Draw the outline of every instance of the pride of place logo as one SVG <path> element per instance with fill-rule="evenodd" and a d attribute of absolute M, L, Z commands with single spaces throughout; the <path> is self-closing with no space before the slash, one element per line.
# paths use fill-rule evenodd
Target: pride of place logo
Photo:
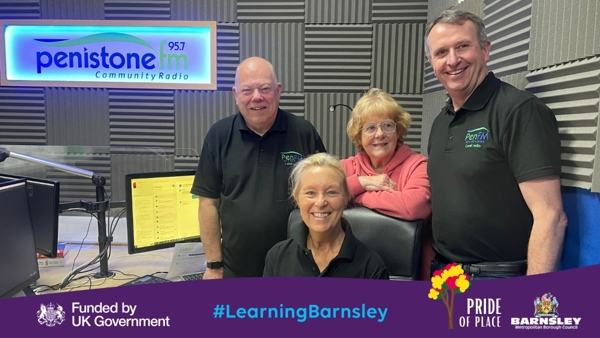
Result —
<path fill-rule="evenodd" d="M 442 300 L 448 312 L 448 329 L 453 329 L 454 309 L 454 301 L 455 295 L 463 293 L 470 287 L 471 283 L 469 277 L 459 265 L 455 263 L 447 265 L 444 270 L 436 270 L 431 278 L 432 286 L 429 292 L 428 297 L 433 300 Z"/>
<path fill-rule="evenodd" d="M 38 323 L 41 325 L 45 325 L 49 327 L 52 327 L 58 324 L 59 325 L 63 323 L 65 319 L 65 312 L 62 307 L 58 304 L 53 304 L 51 303 L 47 305 L 41 304 L 40 308 L 37 312 Z"/>

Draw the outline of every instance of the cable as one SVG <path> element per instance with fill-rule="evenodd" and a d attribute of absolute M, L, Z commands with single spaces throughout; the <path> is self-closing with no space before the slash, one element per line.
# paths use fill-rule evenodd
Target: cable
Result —
<path fill-rule="evenodd" d="M 72 280 L 71 283 L 79 280 L 82 279 L 86 278 L 85 282 L 83 284 L 75 286 L 73 286 L 69 288 L 69 292 L 73 291 L 72 290 L 86 286 L 88 283 L 90 284 L 89 289 L 91 289 L 92 283 L 92 279 L 89 274 L 88 275 L 84 275 Z"/>
<path fill-rule="evenodd" d="M 110 197 L 104 189 L 104 196 L 108 202 L 108 214 L 107 212 L 108 219 L 104 221 L 110 221 L 108 229 L 107 236 L 104 243 L 98 243 L 103 245 L 103 250 L 94 258 L 78 267 L 77 269 L 73 269 L 76 261 L 82 248 L 84 242 L 88 235 L 91 224 L 91 217 L 85 236 L 80 245 L 79 250 L 73 262 L 73 266 L 72 271 L 67 274 L 60 285 L 59 289 L 63 289 L 72 282 L 84 278 L 88 278 L 90 283 L 90 289 L 92 285 L 92 279 L 87 275 L 76 277 L 79 274 L 90 272 L 98 268 L 99 267 L 94 267 L 87 269 L 89 267 L 100 262 L 104 257 L 108 260 L 112 251 L 112 237 L 116 229 L 118 222 L 123 216 L 126 210 L 127 209 L 120 210 L 111 222 L 110 217 Z M 88 213 L 98 219 L 98 216 L 84 209 L 78 208 L 70 208 L 63 211 L 83 211 Z M 108 277 L 104 277 L 104 283 Z"/>
<path fill-rule="evenodd" d="M 98 263 L 100 259 L 106 252 L 108 248 L 109 247 L 105 246 L 104 250 L 91 260 L 89 262 L 85 263 L 76 269 L 68 273 L 64 278 L 61 284 L 60 285 L 60 289 L 64 289 L 68 284 L 75 280 L 75 276 L 80 273 L 86 268 L 91 265 Z"/>
<path fill-rule="evenodd" d="M 153 276 L 157 274 L 168 274 L 168 272 L 162 271 L 160 272 L 155 272 L 149 275 Z"/>
<path fill-rule="evenodd" d="M 135 274 L 125 273 L 119 270 L 112 270 L 113 272 L 117 272 L 125 276 L 133 276 L 137 278 L 141 277 Z"/>
<path fill-rule="evenodd" d="M 89 233 L 90 228 L 92 220 L 92 217 L 90 217 L 90 221 L 89 221 L 85 236 L 84 237 L 81 242 L 76 256 L 75 257 L 73 261 L 72 267 L 72 271 L 74 269 L 75 263 L 81 251 L 83 244 Z"/>
<path fill-rule="evenodd" d="M 133 276 L 129 278 L 117 278 L 113 276 L 113 280 L 123 281 L 127 281 L 128 282 L 139 278 L 141 277 L 135 274 L 131 274 L 125 273 L 119 270 L 112 270 L 113 272 L 117 272 L 125 276 Z"/>
<path fill-rule="evenodd" d="M 56 284 L 51 286 L 49 285 L 37 285 L 36 287 L 32 288 L 32 292 L 33 290 L 35 294 L 39 294 L 52 290 L 56 290 L 56 287 L 58 287 L 58 284 Z M 41 288 L 46 288 L 42 290 L 38 290 Z"/>
<path fill-rule="evenodd" d="M 88 214 L 92 216 L 97 219 L 98 218 L 94 213 L 90 212 L 87 210 L 83 208 L 71 208 L 67 209 L 61 211 L 63 212 L 83 212 Z"/>
<path fill-rule="evenodd" d="M 82 249 L 83 244 L 89 233 L 90 228 L 93 217 L 97 218 L 97 216 L 90 212 L 84 209 L 66 209 L 70 211 L 72 210 L 77 211 L 83 211 L 90 214 L 90 221 L 89 221 L 86 233 L 80 244 L 77 254 L 73 260 L 72 271 L 68 273 L 60 284 L 59 289 L 63 289 L 70 283 L 74 280 L 76 280 L 74 277 L 78 274 L 86 267 L 94 263 L 95 258 L 89 261 L 88 263 L 84 264 L 76 269 L 74 269 L 76 261 Z"/>
<path fill-rule="evenodd" d="M 117 225 L 119 221 L 123 216 L 125 213 L 126 209 L 123 209 L 117 213 L 111 222 L 110 227 L 109 226 L 110 231 L 109 235 L 112 239 L 114 233 L 116 230 Z M 108 253 L 107 259 L 109 259 L 111 255 L 112 251 L 112 245 L 111 248 Z"/>
<path fill-rule="evenodd" d="M 126 209 L 123 209 L 117 213 L 111 222 L 110 231 L 111 235 L 113 234 L 115 230 L 119 220 L 123 217 L 126 212 Z"/>

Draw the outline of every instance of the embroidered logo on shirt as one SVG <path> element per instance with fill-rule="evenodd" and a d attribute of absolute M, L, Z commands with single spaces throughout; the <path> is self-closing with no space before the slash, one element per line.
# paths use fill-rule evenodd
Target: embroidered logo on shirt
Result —
<path fill-rule="evenodd" d="M 293 151 L 288 151 L 286 152 L 281 152 L 281 158 L 284 164 L 288 166 L 291 166 L 300 161 L 305 157 L 301 154 L 297 152 Z"/>
<path fill-rule="evenodd" d="M 465 137 L 465 148 L 480 148 L 489 138 L 489 130 L 484 127 L 480 127 L 475 129 L 467 130 L 467 133 Z"/>

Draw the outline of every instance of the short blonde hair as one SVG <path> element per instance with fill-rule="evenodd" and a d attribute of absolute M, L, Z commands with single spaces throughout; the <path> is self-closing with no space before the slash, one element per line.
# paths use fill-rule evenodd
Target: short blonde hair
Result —
<path fill-rule="evenodd" d="M 339 160 L 336 156 L 325 153 L 316 153 L 296 163 L 290 175 L 289 181 L 290 191 L 290 196 L 295 205 L 297 205 L 300 183 L 305 172 L 312 167 L 328 167 L 334 170 L 338 176 L 344 194 L 348 202 L 350 202 L 351 198 L 350 190 L 347 183 L 345 172 Z"/>
<path fill-rule="evenodd" d="M 347 125 L 347 133 L 349 138 L 355 145 L 359 152 L 364 150 L 362 143 L 362 129 L 365 121 L 374 115 L 382 115 L 388 117 L 396 123 L 396 132 L 398 139 L 398 146 L 404 143 L 404 139 L 410 126 L 411 119 L 410 114 L 403 109 L 395 100 L 391 95 L 378 88 L 372 88 L 358 100 L 354 108 L 350 119 Z"/>

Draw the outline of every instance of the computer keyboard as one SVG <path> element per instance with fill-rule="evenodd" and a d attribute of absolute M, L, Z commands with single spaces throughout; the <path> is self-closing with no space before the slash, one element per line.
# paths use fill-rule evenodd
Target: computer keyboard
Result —
<path fill-rule="evenodd" d="M 159 277 L 150 275 L 146 275 L 141 277 L 140 277 L 128 282 L 121 285 L 122 286 L 137 285 L 144 284 L 148 284 L 165 283 L 170 282 L 172 281 Z"/>
<path fill-rule="evenodd" d="M 182 280 L 186 281 L 195 280 L 201 280 L 203 279 L 204 271 L 200 272 L 198 272 L 181 275 Z"/>

